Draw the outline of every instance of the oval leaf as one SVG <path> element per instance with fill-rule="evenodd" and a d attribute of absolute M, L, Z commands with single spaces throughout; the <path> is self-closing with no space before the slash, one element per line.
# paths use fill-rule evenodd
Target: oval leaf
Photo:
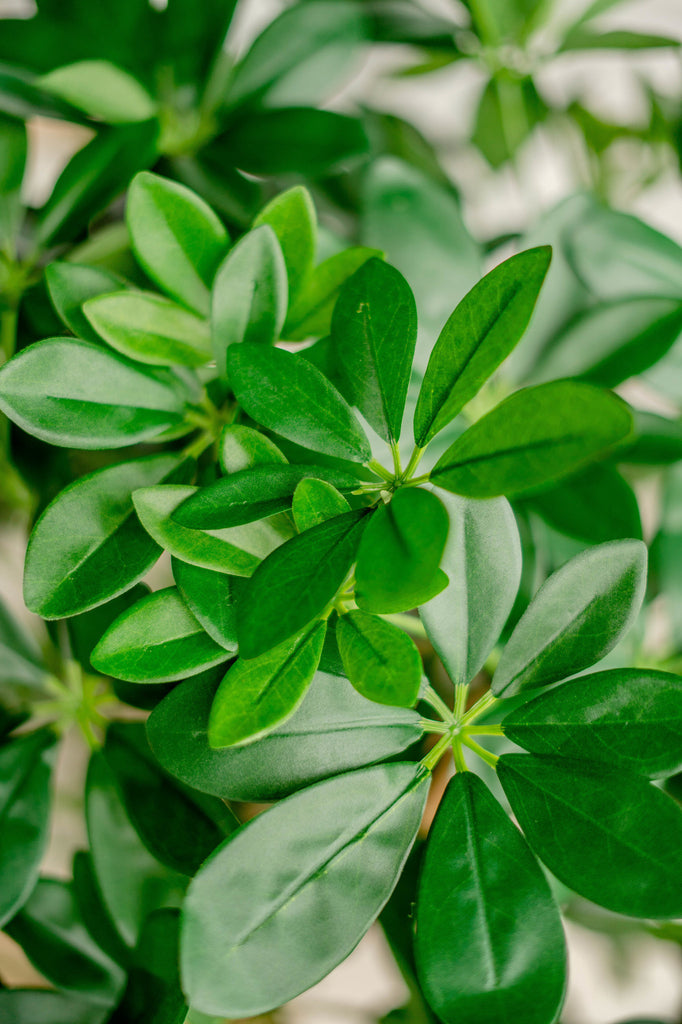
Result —
<path fill-rule="evenodd" d="M 315 478 L 309 477 L 302 479 L 296 487 L 292 502 L 292 514 L 297 530 L 303 532 L 325 521 L 350 510 L 349 504 L 336 487 L 322 479 L 317 479 L 317 473 Z"/>
<path fill-rule="evenodd" d="M 119 67 L 106 60 L 84 60 L 57 68 L 38 79 L 37 83 L 41 89 L 64 100 L 89 115 L 100 119 L 110 124 L 144 121 L 155 116 L 156 105 L 150 95 L 134 77 Z"/>
<path fill-rule="evenodd" d="M 218 456 L 221 468 L 226 475 L 234 473 L 260 465 L 267 465 L 275 463 L 286 463 L 287 459 L 273 442 L 263 434 L 253 428 L 239 424 L 228 424 L 222 431 L 218 446 Z"/>
<path fill-rule="evenodd" d="M 317 246 L 317 222 L 315 208 L 308 190 L 302 186 L 298 185 L 282 193 L 271 201 L 258 215 L 253 224 L 254 229 L 266 223 L 272 228 L 279 242 L 284 259 L 288 280 L 288 293 L 290 302 L 306 281 L 312 272 Z"/>
<path fill-rule="evenodd" d="M 379 250 L 365 247 L 353 247 L 334 254 L 314 268 L 301 292 L 292 298 L 282 336 L 291 340 L 304 340 L 309 337 L 321 337 L 330 333 L 334 307 L 343 284 L 369 259 L 373 257 L 381 258 L 382 254 Z"/>
<path fill-rule="evenodd" d="M 229 652 L 235 652 L 238 646 L 236 632 L 236 597 L 238 590 L 238 582 L 232 576 L 172 558 L 173 577 L 184 600 L 195 617 L 211 637 Z"/>
<path fill-rule="evenodd" d="M 126 284 L 110 272 L 100 267 L 89 266 L 63 261 L 55 261 L 46 267 L 45 276 L 51 300 L 58 314 L 68 328 L 79 338 L 100 344 L 100 339 L 82 310 L 83 303 L 97 296 L 123 290 Z"/>
<path fill-rule="evenodd" d="M 368 699 L 382 704 L 411 707 L 416 703 L 421 685 L 422 665 L 418 649 L 410 637 L 400 629 L 378 617 L 356 610 L 340 616 L 336 628 L 336 637 L 345 672 L 355 688 Z"/>

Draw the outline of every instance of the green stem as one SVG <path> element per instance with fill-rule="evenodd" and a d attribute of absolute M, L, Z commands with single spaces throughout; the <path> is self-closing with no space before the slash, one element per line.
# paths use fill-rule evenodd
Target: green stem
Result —
<path fill-rule="evenodd" d="M 455 719 L 452 713 L 446 704 L 432 686 L 428 685 L 425 690 L 423 696 L 424 700 L 431 705 L 448 725 L 455 725 Z"/>
<path fill-rule="evenodd" d="M 493 768 L 496 768 L 499 757 L 484 748 L 465 734 L 461 734 L 461 742 L 474 752 L 489 765 Z"/>
<path fill-rule="evenodd" d="M 380 615 L 380 618 L 400 628 L 414 637 L 422 639 L 427 639 L 427 634 L 424 626 L 420 618 L 406 613 L 390 613 Z"/>
<path fill-rule="evenodd" d="M 497 702 L 497 698 L 492 693 L 489 689 L 470 710 L 462 717 L 461 724 L 465 725 L 473 721 L 490 708 Z"/>
<path fill-rule="evenodd" d="M 466 735 L 472 735 L 505 736 L 504 731 L 502 726 L 497 724 L 491 724 L 489 725 L 472 725 L 466 727 Z"/>
<path fill-rule="evenodd" d="M 451 741 L 449 732 L 442 736 L 434 746 L 421 761 L 422 766 L 430 771 L 434 768 L 444 753 L 448 750 Z"/>
<path fill-rule="evenodd" d="M 422 729 L 426 732 L 442 734 L 448 733 L 450 728 L 446 723 L 422 718 L 420 722 Z"/>
<path fill-rule="evenodd" d="M 204 431 L 182 450 L 181 454 L 181 458 L 197 458 L 214 442 L 215 438 L 213 431 Z"/>
<path fill-rule="evenodd" d="M 426 449 L 417 445 L 413 450 L 407 465 L 403 474 L 403 480 L 406 481 L 411 479 Z"/>
<path fill-rule="evenodd" d="M 407 481 L 406 480 L 406 485 L 411 486 L 417 486 L 429 482 L 430 478 L 430 474 L 426 473 L 418 477 L 414 477 Z"/>
<path fill-rule="evenodd" d="M 465 772 L 469 770 L 465 760 L 462 745 L 462 740 L 460 736 L 452 737 L 452 745 L 455 767 L 457 772 Z"/>
<path fill-rule="evenodd" d="M 388 483 L 393 481 L 393 474 L 379 463 L 374 457 L 367 464 L 368 468 L 372 470 L 375 474 Z"/>
<path fill-rule="evenodd" d="M 457 684 L 455 688 L 454 713 L 455 721 L 460 722 L 466 710 L 466 705 L 469 688 L 469 684 Z"/>
<path fill-rule="evenodd" d="M 18 317 L 18 307 L 15 305 L 3 311 L 0 320 L 0 365 L 11 358 L 15 352 Z"/>
<path fill-rule="evenodd" d="M 390 446 L 394 464 L 394 474 L 396 479 L 400 479 L 402 476 L 402 471 L 400 453 L 398 441 L 392 440 Z"/>

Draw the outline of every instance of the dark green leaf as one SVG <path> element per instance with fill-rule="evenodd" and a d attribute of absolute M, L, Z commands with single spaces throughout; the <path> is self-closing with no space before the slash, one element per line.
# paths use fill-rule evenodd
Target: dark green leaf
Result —
<path fill-rule="evenodd" d="M 504 499 L 477 501 L 445 494 L 441 497 L 449 518 L 449 531 L 441 565 L 449 581 L 446 588 L 420 608 L 420 615 L 430 640 L 456 686 L 470 682 L 483 665 L 499 637 L 512 609 L 521 580 L 522 558 L 518 529 L 511 509 Z"/>
<path fill-rule="evenodd" d="M 102 347 L 76 339 L 51 338 L 29 346 L 0 369 L 0 410 L 30 434 L 55 445 L 85 449 L 103 449 L 129 446 L 158 436 L 166 429 L 182 427 L 186 404 L 196 399 L 185 380 L 164 369 L 146 368 Z"/>
<path fill-rule="evenodd" d="M 40 690 L 44 687 L 48 674 L 39 650 L 33 641 L 20 627 L 4 603 L 0 599 L 0 692 L 3 688 L 3 684 L 8 684 L 13 688 L 34 696 L 36 690 Z"/>
<path fill-rule="evenodd" d="M 588 543 L 600 543 L 615 539 L 630 538 L 642 539 L 642 528 L 637 499 L 631 487 L 614 467 L 606 462 L 591 467 L 548 490 L 535 495 L 531 500 L 531 505 L 554 529 Z"/>
<path fill-rule="evenodd" d="M 229 656 L 227 651 L 210 637 L 189 610 L 175 588 L 168 588 L 146 596 L 122 613 L 109 628 L 92 653 L 91 660 L 97 671 L 132 682 L 157 683 L 181 679 L 227 660 Z"/>
<path fill-rule="evenodd" d="M 572 381 L 558 381 L 516 392 L 464 432 L 439 459 L 430 476 L 433 482 L 453 492 L 476 498 L 487 498 L 499 495 L 514 496 L 529 492 L 578 469 L 623 441 L 631 431 L 632 419 L 628 408 L 620 399 L 591 385 Z"/>
<path fill-rule="evenodd" d="M 175 558 L 172 563 L 174 579 L 182 596 L 192 613 L 209 635 L 229 652 L 237 651 L 236 624 L 236 603 L 237 585 L 234 577 L 207 568 L 196 566 Z"/>
<path fill-rule="evenodd" d="M 0 1015 L 10 1024 L 33 1024 L 37 1021 L 44 1021 L 50 1024 L 102 1024 L 109 1013 L 108 1009 L 101 1007 L 95 1007 L 91 1001 L 75 999 L 69 996 L 48 990 L 32 989 L 3 989 L 0 993 Z"/>
<path fill-rule="evenodd" d="M 101 604 L 132 587 L 152 566 L 160 554 L 160 548 L 143 530 L 136 518 L 131 495 L 136 488 L 183 475 L 188 466 L 170 454 L 145 458 L 95 471 L 70 485 L 55 498 L 36 523 L 27 549 L 24 580 L 24 599 L 31 610 L 49 619 L 74 615 Z"/>
<path fill-rule="evenodd" d="M 267 437 L 253 428 L 239 424 L 228 424 L 222 431 L 218 445 L 218 457 L 222 471 L 227 475 L 257 466 L 288 462 L 286 458 L 275 444 Z"/>
<path fill-rule="evenodd" d="M 563 883 L 586 898 L 617 913 L 644 918 L 674 918 L 682 915 L 682 895 L 679 882 L 682 869 L 682 810 L 671 797 L 639 777 L 596 763 L 524 754 L 504 754 L 498 763 L 498 774 L 513 811 L 535 852 Z"/>
<path fill-rule="evenodd" d="M 609 652 L 634 622 L 643 600 L 646 582 L 647 551 L 644 543 L 634 540 L 622 540 L 596 546 L 575 556 L 545 582 L 516 626 L 503 652 L 494 675 L 492 690 L 498 696 L 511 697 L 523 690 L 545 685 L 575 674 L 597 662 Z"/>
<path fill-rule="evenodd" d="M 150 588 L 145 583 L 139 583 L 115 598 L 93 609 L 67 619 L 66 626 L 71 655 L 88 671 L 92 668 L 90 658 L 92 651 L 103 634 L 120 614 L 150 592 Z"/>
<path fill-rule="evenodd" d="M 303 340 L 311 336 L 320 336 L 328 334 L 331 328 L 333 310 L 342 286 L 370 258 L 381 258 L 382 254 L 379 250 L 365 247 L 356 247 L 344 250 L 329 257 L 312 270 L 305 284 L 298 295 L 293 296 L 282 333 L 283 337 L 293 340 Z"/>
<path fill-rule="evenodd" d="M 52 262 L 46 269 L 45 277 L 52 302 L 60 317 L 68 328 L 78 337 L 88 341 L 99 343 L 100 339 L 82 310 L 82 304 L 90 299 L 103 294 L 108 294 L 124 288 L 125 284 L 122 280 L 103 268 L 78 264 L 64 261 Z"/>
<path fill-rule="evenodd" d="M 26 127 L 20 120 L 0 115 L 0 237 L 4 247 L 11 251 L 14 239 L 19 229 L 23 214 L 21 199 L 21 188 L 27 159 L 27 136 Z"/>
<path fill-rule="evenodd" d="M 429 834 L 417 898 L 416 954 L 418 971 L 428 1001 L 444 1024 L 477 1024 L 521 1020 L 530 1024 L 552 1024 L 562 1004 L 566 982 L 566 948 L 559 912 L 541 868 L 522 837 L 480 778 L 467 771 L 451 778 Z"/>
<path fill-rule="evenodd" d="M 679 461 L 682 457 L 682 421 L 642 410 L 634 410 L 634 437 L 632 441 L 622 453 L 622 461 L 627 463 L 662 464 Z"/>
<path fill-rule="evenodd" d="M 197 875 L 190 888 L 184 910 L 181 951 L 184 985 L 193 1006 L 204 1012 L 235 1017 L 249 1016 L 276 1008 L 320 979 L 347 956 L 374 920 L 391 893 L 419 827 L 427 792 L 427 774 L 415 766 L 402 763 L 363 769 L 317 785 L 292 796 L 253 820 L 217 851 Z"/>
<path fill-rule="evenodd" d="M 322 779 L 397 755 L 421 739 L 421 718 L 416 712 L 379 705 L 360 696 L 345 679 L 318 672 L 299 707 L 287 721 L 254 744 L 219 750 L 211 749 L 208 740 L 209 714 L 218 683 L 208 680 L 191 680 L 176 687 L 152 713 L 147 723 L 148 737 L 153 750 L 163 767 L 194 788 L 225 799 L 261 802 L 275 800 Z"/>
<path fill-rule="evenodd" d="M 294 493 L 292 503 L 292 514 L 297 530 L 301 533 L 325 521 L 350 510 L 349 504 L 336 487 L 322 479 L 317 478 L 317 473 L 315 477 L 307 477 L 301 480 Z"/>
<path fill-rule="evenodd" d="M 239 344 L 228 349 L 228 375 L 237 399 L 249 416 L 263 426 L 311 450 L 339 458 L 364 463 L 372 457 L 369 442 L 345 400 L 317 369 L 301 356 L 284 350 L 249 344 Z"/>
<path fill-rule="evenodd" d="M 138 260 L 151 279 L 167 294 L 201 315 L 208 315 L 211 284 L 217 268 L 226 251 L 229 240 L 223 225 L 207 204 L 189 188 L 144 171 L 135 177 L 129 189 L 126 217 L 132 245 Z"/>
<path fill-rule="evenodd" d="M 448 515 L 442 503 L 432 492 L 419 488 L 406 488 L 397 491 L 389 503 L 379 506 L 366 530 L 360 546 L 356 571 L 356 599 L 360 607 L 367 611 L 381 613 L 401 612 L 424 603 L 440 592 L 447 584 L 447 577 L 439 568 L 449 530 Z"/>
<path fill-rule="evenodd" d="M 551 260 L 551 248 L 545 246 L 522 252 L 501 263 L 481 280 L 463 299 L 447 321 L 433 349 L 418 397 L 414 421 L 414 436 L 417 444 L 423 448 L 445 426 L 457 416 L 516 345 L 527 327 Z"/>
<path fill-rule="evenodd" d="M 312 273 L 317 247 L 317 222 L 315 209 L 310 194 L 307 189 L 299 185 L 286 191 L 275 198 L 259 213 L 254 222 L 254 228 L 266 224 L 272 228 L 279 242 L 287 271 L 289 303 L 305 284 Z"/>
<path fill-rule="evenodd" d="M 336 630 L 336 636 L 345 671 L 352 684 L 364 697 L 382 704 L 411 707 L 416 703 L 421 685 L 422 665 L 418 649 L 410 637 L 400 629 L 378 617 L 358 610 L 354 610 L 340 616 Z"/>
<path fill-rule="evenodd" d="M 619 766 L 649 776 L 669 775 L 682 769 L 682 679 L 669 673 L 643 669 L 617 669 L 582 676 L 564 685 L 540 694 L 504 718 L 504 734 L 526 749 L 538 754 L 554 754 L 571 758 L 599 761 L 614 767 Z"/>
<path fill-rule="evenodd" d="M 129 952 L 106 909 L 97 885 L 92 858 L 89 851 L 80 850 L 75 853 L 73 860 L 73 869 L 72 890 L 77 912 L 90 935 L 100 950 L 108 955 L 114 962 L 126 967 L 129 963 Z"/>
<path fill-rule="evenodd" d="M 343 583 L 355 558 L 360 539 L 367 522 L 368 510 L 362 509 L 344 513 L 290 539 L 263 561 L 243 590 L 237 610 L 237 621 L 240 652 L 244 658 L 257 657 L 297 633 L 323 613 Z"/>
<path fill-rule="evenodd" d="M 597 32 L 584 29 L 575 29 L 566 36 L 561 45 L 559 52 L 565 52 L 589 50 L 631 50 L 654 49 L 669 47 L 679 48 L 680 43 L 679 39 L 648 33 L 640 33 L 623 30 L 618 30 Z"/>
<path fill-rule="evenodd" d="M 184 1024 L 188 1009 L 179 983 L 178 952 L 179 911 L 173 907 L 154 911 L 145 921 L 135 953 L 136 962 L 128 978 L 128 983 L 123 999 L 107 1024 Z"/>
<path fill-rule="evenodd" d="M 155 116 L 156 105 L 149 94 L 136 79 L 112 63 L 99 60 L 86 60 L 60 67 L 39 78 L 37 83 L 42 90 L 63 100 L 89 115 L 110 124 L 144 121 Z"/>

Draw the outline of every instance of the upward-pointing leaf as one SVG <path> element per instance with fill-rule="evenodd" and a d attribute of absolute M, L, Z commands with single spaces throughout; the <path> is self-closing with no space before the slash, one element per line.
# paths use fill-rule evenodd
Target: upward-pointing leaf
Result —
<path fill-rule="evenodd" d="M 100 343 L 100 338 L 81 309 L 84 302 L 99 295 L 112 293 L 125 287 L 125 283 L 110 272 L 100 267 L 88 266 L 65 261 L 55 261 L 47 267 L 45 273 L 46 281 L 52 302 L 60 317 L 76 336 L 85 340 Z"/>
<path fill-rule="evenodd" d="M 230 347 L 228 354 L 228 377 L 239 403 L 255 421 L 288 439 L 317 452 L 364 464 L 371 456 L 369 442 L 345 400 L 316 367 L 300 355 L 275 348 L 245 343 Z"/>
<path fill-rule="evenodd" d="M 26 688 L 29 692 L 41 688 L 46 681 L 48 672 L 42 660 L 40 652 L 31 639 L 19 626 L 4 603 L 0 599 L 0 688 L 9 683 L 13 691 Z"/>
<path fill-rule="evenodd" d="M 423 447 L 462 410 L 516 345 L 528 324 L 551 259 L 551 248 L 544 246 L 522 252 L 503 262 L 486 275 L 459 303 L 442 330 L 432 352 L 420 391 L 415 412 L 414 435 L 417 444 Z"/>
<path fill-rule="evenodd" d="M 599 545 L 577 555 L 551 576 L 540 589 L 517 625 L 501 656 L 493 679 L 492 690 L 498 696 L 510 697 L 525 689 L 545 685 L 577 673 L 594 664 L 608 653 L 632 624 L 642 603 L 646 581 L 647 552 L 644 543 L 634 540 L 622 540 Z"/>
<path fill-rule="evenodd" d="M 371 258 L 343 286 L 335 307 L 332 320 L 332 334 L 353 401 L 373 428 L 388 442 L 399 438 L 417 335 L 417 316 L 414 296 L 400 272 L 380 259 Z"/>
<path fill-rule="evenodd" d="M 317 247 L 317 223 L 315 209 L 309 193 L 305 187 L 298 185 L 273 199 L 259 214 L 254 221 L 254 228 L 267 224 L 272 228 L 280 244 L 287 272 L 289 299 L 290 303 L 312 271 Z"/>

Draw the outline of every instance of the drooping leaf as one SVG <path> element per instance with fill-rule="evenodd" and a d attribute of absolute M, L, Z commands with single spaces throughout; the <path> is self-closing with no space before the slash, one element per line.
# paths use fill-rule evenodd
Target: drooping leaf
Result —
<path fill-rule="evenodd" d="M 236 598 L 238 591 L 238 583 L 235 578 L 220 572 L 188 563 L 174 557 L 172 563 L 174 580 L 185 602 L 192 613 L 209 635 L 229 652 L 237 652 L 236 622 Z"/>
<path fill-rule="evenodd" d="M 55 261 L 46 267 L 45 276 L 51 300 L 60 317 L 68 328 L 78 337 L 84 340 L 99 343 L 100 338 L 81 309 L 83 303 L 102 294 L 110 294 L 125 287 L 124 281 L 103 268 L 64 261 Z"/>
<path fill-rule="evenodd" d="M 390 895 L 416 835 L 427 794 L 426 774 L 414 765 L 394 764 L 360 770 L 319 784 L 288 798 L 248 824 L 214 854 L 192 882 L 183 913 L 181 955 L 184 986 L 193 1005 L 203 1012 L 239 1018 L 269 1011 L 311 986 L 345 958 L 371 924 Z M 248 881 L 245 885 L 244 865 L 248 865 Z M 279 857 L 270 856 L 276 846 Z"/>
<path fill-rule="evenodd" d="M 311 450 L 339 458 L 364 463 L 370 459 L 371 451 L 366 436 L 345 400 L 317 369 L 301 356 L 284 350 L 249 344 L 239 344 L 228 349 L 228 377 L 239 403 L 252 418 L 263 426 Z"/>
<path fill-rule="evenodd" d="M 362 698 L 344 678 L 318 672 L 297 710 L 283 724 L 259 739 L 258 743 L 217 750 L 208 745 L 209 714 L 219 683 L 209 680 L 191 680 L 176 687 L 152 713 L 146 723 L 150 745 L 164 768 L 195 789 L 226 799 L 263 802 L 279 799 L 325 778 L 395 756 L 419 741 L 423 734 L 420 716 L 414 711 L 377 704 Z"/>
<path fill-rule="evenodd" d="M 263 561 L 243 590 L 237 610 L 237 626 L 241 656 L 247 658 L 257 657 L 297 633 L 322 614 L 343 583 L 354 560 L 369 514 L 365 508 L 342 514 L 290 539 Z"/>
<path fill-rule="evenodd" d="M 500 635 L 514 605 L 521 578 L 522 556 L 518 529 L 510 505 L 502 498 L 480 501 L 444 494 L 441 499 L 449 517 L 449 530 L 441 565 L 449 581 L 447 587 L 420 608 L 420 615 L 430 640 L 455 685 L 469 683 L 483 665 Z"/>
<path fill-rule="evenodd" d="M 297 485 L 292 499 L 292 515 L 299 534 L 323 522 L 350 510 L 348 502 L 334 485 L 316 475 L 303 478 Z"/>
<path fill-rule="evenodd" d="M 366 247 L 353 247 L 332 255 L 312 270 L 300 292 L 292 297 L 285 325 L 282 331 L 282 337 L 293 340 L 303 340 L 312 336 L 319 337 L 328 334 L 331 329 L 333 310 L 342 286 L 359 268 L 371 258 L 381 258 L 382 254 L 379 250 Z"/>
<path fill-rule="evenodd" d="M 356 599 L 359 606 L 366 611 L 381 613 L 401 612 L 415 607 L 429 600 L 447 585 L 447 577 L 439 568 L 449 530 L 448 514 L 440 500 L 431 492 L 417 487 L 397 490 L 390 502 L 379 507 L 365 531 L 358 553 L 356 573 Z"/>
<path fill-rule="evenodd" d="M 524 754 L 503 754 L 497 765 L 499 777 L 513 811 L 536 854 L 563 883 L 586 898 L 617 913 L 646 918 L 673 918 L 682 915 L 682 895 L 679 884 L 682 867 L 682 809 L 671 797 L 638 776 L 598 763 Z"/>
<path fill-rule="evenodd" d="M 515 496 L 530 492 L 581 468 L 600 455 L 604 455 L 625 439 L 631 431 L 632 421 L 628 407 L 618 398 L 589 384 L 573 381 L 557 381 L 516 392 L 464 432 L 439 459 L 431 474 L 431 481 L 453 492 L 476 498 L 488 498 L 500 495 Z"/>
<path fill-rule="evenodd" d="M 428 1001 L 443 1024 L 479 1024 L 522 1019 L 530 1024 L 549 1024 L 555 1019 L 563 1000 L 566 978 L 566 950 L 559 912 L 541 868 L 522 837 L 480 778 L 467 771 L 451 778 L 429 834 L 417 897 L 416 953 L 418 973 Z"/>
<path fill-rule="evenodd" d="M 175 588 L 167 588 L 146 596 L 121 614 L 108 629 L 92 653 L 91 660 L 96 669 L 105 674 L 133 682 L 158 683 L 184 678 L 227 660 L 230 654 L 207 633 L 190 611 Z"/>
<path fill-rule="evenodd" d="M 317 247 L 317 224 L 315 208 L 308 190 L 300 185 L 290 189 L 271 200 L 255 219 L 253 227 L 258 227 L 266 223 L 272 228 L 279 242 L 287 271 L 289 304 L 301 290 L 312 273 Z"/>
<path fill-rule="evenodd" d="M 482 279 L 463 299 L 447 321 L 434 346 L 418 397 L 414 421 L 414 440 L 422 448 L 465 407 L 519 341 L 529 321 L 551 260 L 551 248 L 544 246 L 522 252 L 501 263 Z"/>
<path fill-rule="evenodd" d="M 647 552 L 644 543 L 634 540 L 622 540 L 596 546 L 575 556 L 545 582 L 516 626 L 502 654 L 493 678 L 492 689 L 497 696 L 510 697 L 525 689 L 546 685 L 576 673 L 594 664 L 607 654 L 634 622 L 643 600 L 646 581 Z"/>
<path fill-rule="evenodd" d="M 402 630 L 377 616 L 357 610 L 353 610 L 339 617 L 336 632 L 336 636 L 344 668 L 349 679 L 358 692 L 370 700 L 389 705 L 411 707 L 416 703 L 421 685 L 422 665 L 418 649 L 410 637 Z"/>
<path fill-rule="evenodd" d="M 182 478 L 191 466 L 172 455 L 159 455 L 122 463 L 93 472 L 65 488 L 46 509 L 34 527 L 27 549 L 24 576 L 24 600 L 31 610 L 48 619 L 74 615 L 99 605 L 127 590 L 143 577 L 159 556 L 160 549 L 139 524 L 133 507 L 132 492 L 139 487 L 158 483 L 163 480 Z"/>
<path fill-rule="evenodd" d="M 119 67 L 107 61 L 95 60 L 84 60 L 59 67 L 38 79 L 40 88 L 92 116 L 110 124 L 144 121 L 155 115 L 156 105 L 147 91 L 136 79 Z"/>

